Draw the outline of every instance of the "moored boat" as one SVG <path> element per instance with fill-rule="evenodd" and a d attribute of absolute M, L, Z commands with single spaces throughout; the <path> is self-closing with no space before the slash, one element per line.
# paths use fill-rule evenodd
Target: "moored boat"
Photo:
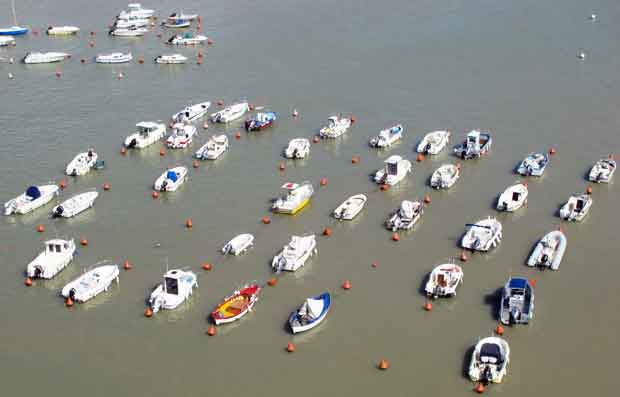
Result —
<path fill-rule="evenodd" d="M 304 266 L 307 260 L 317 252 L 316 247 L 316 237 L 313 233 L 312 235 L 300 236 L 293 235 L 289 243 L 283 247 L 283 250 L 272 259 L 272 269 L 276 272 L 285 271 L 289 271 L 293 272 Z"/>
<path fill-rule="evenodd" d="M 245 123 L 245 127 L 247 131 L 259 131 L 266 128 L 270 126 L 274 123 L 277 118 L 276 112 L 258 112 L 253 116 L 248 119 Z"/>
<path fill-rule="evenodd" d="M 173 269 L 166 272 L 163 277 L 163 282 L 156 287 L 150 295 L 148 301 L 153 313 L 157 313 L 160 309 L 170 310 L 174 310 L 191 296 L 194 288 L 198 288 L 197 277 L 194 272 L 180 269 Z"/>
<path fill-rule="evenodd" d="M 588 175 L 588 179 L 593 182 L 600 183 L 608 183 L 612 181 L 617 165 L 616 161 L 610 156 L 610 158 L 598 160 L 595 164 L 591 169 Z"/>
<path fill-rule="evenodd" d="M 542 269 L 549 268 L 552 270 L 558 270 L 567 246 L 567 240 L 565 234 L 559 230 L 555 230 L 546 234 L 536 245 L 532 253 L 528 259 L 527 265 L 531 267 L 538 267 Z"/>
<path fill-rule="evenodd" d="M 99 194 L 97 191 L 92 191 L 79 194 L 72 197 L 60 204 L 56 206 L 52 209 L 52 217 L 62 217 L 69 218 L 75 216 L 84 211 L 92 207 L 95 201 Z"/>
<path fill-rule="evenodd" d="M 501 383 L 507 372 L 507 367 L 509 363 L 510 355 L 510 349 L 508 344 L 504 339 L 497 337 L 487 337 L 478 341 L 473 350 L 470 364 L 468 372 L 470 379 L 475 382 L 482 382 L 483 384 L 494 383 Z"/>
<path fill-rule="evenodd" d="M 238 320 L 252 310 L 259 298 L 259 294 L 262 288 L 257 283 L 250 283 L 235 291 L 224 299 L 222 303 L 216 307 L 211 314 L 211 316 L 216 325 L 228 323 Z"/>
<path fill-rule="evenodd" d="M 65 285 L 61 291 L 61 295 L 66 298 L 70 298 L 79 303 L 83 303 L 93 298 L 102 292 L 107 291 L 113 281 L 119 282 L 119 269 L 118 265 L 103 265 L 86 272 L 74 280 Z"/>
<path fill-rule="evenodd" d="M 417 223 L 424 213 L 424 207 L 421 201 L 415 201 L 403 200 L 399 208 L 391 213 L 385 222 L 386 228 L 392 231 L 403 230 L 410 230 Z"/>
<path fill-rule="evenodd" d="M 496 207 L 498 211 L 514 212 L 522 207 L 527 204 L 528 192 L 527 184 L 525 183 L 518 182 L 511 186 L 510 186 L 499 196 Z"/>
<path fill-rule="evenodd" d="M 310 141 L 305 138 L 295 138 L 290 141 L 288 145 L 285 149 L 284 152 L 285 157 L 291 159 L 302 159 L 308 156 L 310 152 Z"/>
<path fill-rule="evenodd" d="M 176 54 L 164 55 L 162 54 L 155 58 L 155 63 L 162 64 L 183 64 L 189 59 L 181 54 Z"/>
<path fill-rule="evenodd" d="M 235 237 L 228 242 L 221 250 L 223 254 L 229 254 L 237 256 L 246 251 L 249 247 L 253 246 L 254 235 L 245 233 L 247 234 L 241 234 Z"/>
<path fill-rule="evenodd" d="M 302 305 L 296 310 L 290 314 L 288 321 L 289 326 L 293 334 L 310 330 L 320 324 L 325 318 L 330 309 L 331 301 L 331 295 L 327 292 L 321 293 L 323 294 L 306 299 Z"/>
<path fill-rule="evenodd" d="M 53 63 L 60 62 L 70 57 L 70 54 L 63 52 L 29 52 L 23 59 L 23 64 L 34 64 Z"/>
<path fill-rule="evenodd" d="M 196 45 L 204 43 L 208 40 L 206 36 L 202 35 L 194 35 L 190 32 L 186 32 L 185 34 L 181 35 L 175 35 L 170 38 L 167 42 L 167 44 L 174 45 Z"/>
<path fill-rule="evenodd" d="M 171 134 L 167 137 L 166 144 L 170 149 L 181 149 L 186 148 L 193 142 L 193 138 L 197 133 L 197 129 L 194 125 L 181 123 L 177 123 L 173 125 Z"/>
<path fill-rule="evenodd" d="M 30 212 L 50 202 L 55 196 L 59 195 L 59 187 L 56 185 L 49 184 L 51 185 L 30 186 L 24 193 L 17 197 L 8 201 L 4 205 L 4 214 L 7 215 L 18 214 L 22 215 Z"/>
<path fill-rule="evenodd" d="M 421 154 L 436 155 L 440 153 L 446 146 L 449 142 L 452 133 L 448 130 L 436 130 L 438 131 L 433 131 L 426 134 L 417 146 L 416 151 Z"/>
<path fill-rule="evenodd" d="M 79 27 L 73 26 L 49 26 L 46 31 L 47 34 L 51 36 L 60 36 L 73 35 L 77 34 L 80 30 Z"/>
<path fill-rule="evenodd" d="M 568 201 L 560 208 L 559 214 L 561 219 L 568 221 L 582 221 L 588 213 L 592 205 L 593 201 L 591 196 L 587 194 L 577 194 L 570 197 Z"/>
<path fill-rule="evenodd" d="M 287 182 L 281 188 L 287 191 L 286 195 L 275 200 L 272 206 L 272 210 L 277 213 L 294 215 L 306 206 L 309 202 L 314 192 L 312 185 L 308 182 L 304 182 L 301 184 Z"/>
<path fill-rule="evenodd" d="M 223 134 L 218 136 L 212 136 L 195 154 L 195 158 L 202 160 L 214 160 L 220 157 L 224 152 L 228 150 L 229 146 L 229 142 L 226 135 Z"/>
<path fill-rule="evenodd" d="M 127 137 L 124 142 L 124 146 L 127 148 L 132 148 L 141 149 L 151 145 L 163 138 L 166 134 L 166 127 L 164 123 L 148 122 L 141 122 L 136 125 L 137 132 Z"/>
<path fill-rule="evenodd" d="M 3 47 L 13 45 L 16 43 L 14 38 L 10 36 L 0 36 L 0 47 Z"/>
<path fill-rule="evenodd" d="M 198 18 L 198 14 L 187 14 L 182 11 L 178 11 L 180 12 L 175 12 L 169 15 L 167 19 L 168 21 L 185 20 L 192 21 Z"/>
<path fill-rule="evenodd" d="M 131 26 L 132 27 L 122 28 L 116 27 L 108 33 L 113 36 L 122 37 L 139 37 L 143 36 L 148 32 L 147 28 Z"/>
<path fill-rule="evenodd" d="M 214 113 L 210 115 L 210 120 L 213 122 L 222 123 L 226 123 L 231 122 L 240 118 L 249 110 L 249 105 L 247 101 L 241 101 L 225 108 L 222 110 Z"/>
<path fill-rule="evenodd" d="M 453 263 L 447 263 L 436 266 L 432 271 L 425 286 L 426 296 L 435 298 L 442 297 L 455 296 L 457 288 L 463 281 L 463 271 L 461 267 Z"/>
<path fill-rule="evenodd" d="M 167 192 L 172 192 L 177 190 L 186 180 L 188 176 L 188 172 L 187 168 L 182 166 L 178 166 L 173 168 L 167 169 L 161 176 L 157 178 L 154 184 L 154 188 L 156 191 Z"/>
<path fill-rule="evenodd" d="M 436 189 L 448 189 L 453 186 L 460 177 L 460 171 L 461 169 L 460 164 L 444 164 L 434 171 L 431 177 L 430 182 L 430 186 Z"/>
<path fill-rule="evenodd" d="M 549 162 L 549 156 L 545 153 L 530 153 L 520 164 L 517 169 L 518 173 L 524 176 L 542 176 Z"/>
<path fill-rule="evenodd" d="M 97 153 L 95 153 L 93 149 L 88 149 L 87 152 L 80 153 L 73 158 L 66 167 L 65 173 L 69 176 L 79 176 L 87 174 L 90 170 L 94 168 L 97 163 L 98 157 Z"/>
<path fill-rule="evenodd" d="M 191 105 L 180 111 L 172 115 L 172 121 L 176 123 L 183 122 L 192 122 L 197 120 L 205 116 L 212 102 L 206 101 L 192 105 Z"/>
<path fill-rule="evenodd" d="M 386 148 L 390 146 L 398 141 L 402 138 L 403 128 L 404 127 L 400 124 L 394 126 L 380 131 L 378 135 L 370 139 L 369 144 L 371 147 L 380 148 Z"/>
<path fill-rule="evenodd" d="M 129 3 L 126 10 L 121 11 L 117 17 L 121 19 L 130 17 L 149 18 L 153 17 L 155 12 L 153 9 L 149 9 L 143 8 L 140 3 Z"/>
<path fill-rule="evenodd" d="M 116 53 L 101 54 L 97 55 L 95 59 L 96 63 L 108 64 L 129 63 L 133 58 L 131 53 L 127 53 L 115 52 Z"/>
<path fill-rule="evenodd" d="M 467 135 L 465 142 L 455 147 L 454 152 L 457 156 L 463 159 L 468 159 L 479 158 L 487 154 L 491 147 L 492 139 L 490 132 L 477 130 L 472 130 Z"/>
<path fill-rule="evenodd" d="M 462 248 L 485 252 L 497 246 L 501 241 L 502 237 L 502 225 L 497 219 L 489 217 L 481 220 L 474 224 L 467 224 L 468 229 L 462 238 L 461 243 Z"/>
<path fill-rule="evenodd" d="M 534 313 L 534 291 L 532 286 L 527 278 L 519 277 L 511 277 L 503 288 L 501 297 L 499 317 L 501 322 L 506 325 L 519 324 L 528 324 L 533 317 Z"/>
<path fill-rule="evenodd" d="M 363 194 L 357 194 L 350 197 L 337 207 L 333 212 L 333 217 L 339 220 L 351 220 L 357 216 L 361 211 L 365 205 L 367 201 L 367 196 Z"/>
<path fill-rule="evenodd" d="M 412 165 L 410 161 L 402 158 L 401 156 L 393 155 L 385 160 L 385 166 L 377 171 L 374 176 L 374 181 L 379 184 L 386 184 L 392 186 L 396 185 L 406 177 L 406 175 L 412 171 Z"/>
<path fill-rule="evenodd" d="M 344 134 L 350 127 L 353 121 L 349 118 L 339 116 L 330 116 L 327 121 L 327 125 L 321 128 L 318 135 L 322 138 L 328 138 L 332 139 L 337 138 Z"/>
<path fill-rule="evenodd" d="M 27 276 L 33 278 L 51 279 L 68 265 L 72 260 L 76 252 L 76 248 L 74 240 L 53 239 L 44 242 L 44 250 L 33 260 L 27 265 L 26 272 Z"/>

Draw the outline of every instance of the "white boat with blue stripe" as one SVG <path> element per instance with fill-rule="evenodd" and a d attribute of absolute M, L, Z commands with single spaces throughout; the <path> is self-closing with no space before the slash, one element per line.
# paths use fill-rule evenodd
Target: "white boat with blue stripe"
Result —
<path fill-rule="evenodd" d="M 322 294 L 305 300 L 303 304 L 295 311 L 290 314 L 288 323 L 293 333 L 297 333 L 307 331 L 316 327 L 324 320 L 330 308 L 331 302 L 330 293 L 326 292 Z"/>

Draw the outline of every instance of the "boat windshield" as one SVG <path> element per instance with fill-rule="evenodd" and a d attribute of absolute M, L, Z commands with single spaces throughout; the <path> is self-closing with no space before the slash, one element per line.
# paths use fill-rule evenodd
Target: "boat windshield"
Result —
<path fill-rule="evenodd" d="M 165 280 L 166 292 L 169 294 L 178 295 L 178 283 L 177 279 L 167 277 Z"/>
<path fill-rule="evenodd" d="M 388 162 L 387 167 L 388 174 L 392 175 L 396 175 L 398 170 L 397 163 L 389 163 Z"/>

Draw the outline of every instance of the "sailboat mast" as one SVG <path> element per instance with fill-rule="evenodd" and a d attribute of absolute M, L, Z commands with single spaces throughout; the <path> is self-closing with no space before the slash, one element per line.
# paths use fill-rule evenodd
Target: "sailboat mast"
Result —
<path fill-rule="evenodd" d="M 13 19 L 14 26 L 18 26 L 17 23 L 16 13 L 15 4 L 15 0 L 11 0 L 12 11 Z"/>

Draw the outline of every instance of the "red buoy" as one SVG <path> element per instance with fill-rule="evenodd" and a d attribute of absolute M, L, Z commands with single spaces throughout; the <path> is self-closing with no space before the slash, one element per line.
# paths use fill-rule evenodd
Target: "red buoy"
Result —
<path fill-rule="evenodd" d="M 124 147 L 121 147 L 120 152 L 121 155 L 125 155 L 127 151 L 126 147 L 122 146 Z"/>
<path fill-rule="evenodd" d="M 147 307 L 144 314 L 146 316 L 144 317 L 151 318 L 153 316 L 153 312 L 151 308 L 149 307 Z"/>
<path fill-rule="evenodd" d="M 537 280 L 535 279 L 529 279 L 530 285 L 534 288 L 536 288 L 537 282 Z"/>
<path fill-rule="evenodd" d="M 332 229 L 328 227 L 326 227 L 323 232 L 323 235 L 326 236 L 331 236 L 332 232 Z"/>
<path fill-rule="evenodd" d="M 95 36 L 97 34 L 93 31 L 91 31 L 90 34 L 91 36 Z"/>
<path fill-rule="evenodd" d="M 235 138 L 238 139 L 242 138 L 241 137 L 241 134 L 238 130 L 235 134 Z"/>
<path fill-rule="evenodd" d="M 351 160 L 352 164 L 357 164 L 359 161 L 359 156 L 353 156 Z"/>
<path fill-rule="evenodd" d="M 328 183 L 328 179 L 326 178 L 321 178 L 320 181 L 320 185 L 322 186 L 326 186 Z"/>
<path fill-rule="evenodd" d="M 219 106 L 223 106 L 224 104 L 224 100 L 220 99 L 217 101 L 217 105 Z"/>
<path fill-rule="evenodd" d="M 385 191 L 389 190 L 389 185 L 384 183 L 380 185 L 380 189 L 381 191 Z"/>
<path fill-rule="evenodd" d="M 161 148 L 159 153 L 161 157 L 162 156 L 166 156 L 165 155 L 166 152 L 164 148 Z"/>
<path fill-rule="evenodd" d="M 88 241 L 86 238 L 82 238 L 80 241 L 80 244 L 83 246 L 87 246 L 89 242 Z"/>
<path fill-rule="evenodd" d="M 200 56 L 197 60 L 197 64 L 200 65 L 204 62 L 203 61 L 201 57 Z"/>
<path fill-rule="evenodd" d="M 431 198 L 429 194 L 425 194 L 424 199 L 424 203 L 429 204 L 431 203 Z"/>
<path fill-rule="evenodd" d="M 203 270 L 207 271 L 211 271 L 212 269 L 212 264 L 208 263 L 203 263 L 201 267 L 202 267 Z"/>
<path fill-rule="evenodd" d="M 588 186 L 586 190 L 586 193 L 590 195 L 591 193 L 592 195 L 593 190 L 592 186 Z"/>
<path fill-rule="evenodd" d="M 485 385 L 484 387 L 483 383 L 479 382 L 480 383 L 477 383 L 474 390 L 479 394 L 480 394 L 484 393 L 485 389 Z"/>
<path fill-rule="evenodd" d="M 398 242 L 400 239 L 400 237 L 398 233 L 393 233 L 392 236 L 392 240 L 396 242 Z"/>
<path fill-rule="evenodd" d="M 271 221 L 269 217 L 265 216 L 262 219 L 263 224 L 267 224 L 266 225 L 271 223 Z"/>
<path fill-rule="evenodd" d="M 153 199 L 157 199 L 159 196 L 159 192 L 155 191 L 153 191 L 151 195 Z"/>
<path fill-rule="evenodd" d="M 55 72 L 55 76 L 58 78 L 60 78 L 62 74 L 61 70 L 57 68 Z"/>
<path fill-rule="evenodd" d="M 290 342 L 287 345 L 286 351 L 290 353 L 295 352 L 296 349 L 294 344 Z"/>
<path fill-rule="evenodd" d="M 433 307 L 431 302 L 427 301 L 424 305 L 424 310 L 428 311 L 432 311 L 432 307 Z"/>
<path fill-rule="evenodd" d="M 112 186 L 108 183 L 104 183 L 103 188 L 105 191 L 109 191 L 111 187 Z"/>
<path fill-rule="evenodd" d="M 351 282 L 349 280 L 345 280 L 342 286 L 343 289 L 348 290 L 352 288 Z"/>
<path fill-rule="evenodd" d="M 81 58 L 80 61 L 81 64 L 85 64 L 86 60 L 83 58 Z"/>
<path fill-rule="evenodd" d="M 299 115 L 299 111 L 298 113 L 297 109 L 293 109 L 292 116 L 292 117 L 297 118 Z"/>
<path fill-rule="evenodd" d="M 45 231 L 45 226 L 43 224 L 39 224 L 37 227 L 37 232 L 42 233 Z"/>
<path fill-rule="evenodd" d="M 205 130 L 209 128 L 208 122 L 206 120 L 203 124 L 203 129 L 205 129 Z"/>
<path fill-rule="evenodd" d="M 464 250 L 461 252 L 460 259 L 462 262 L 466 262 L 468 259 L 468 258 L 467 254 L 465 250 Z"/>
<path fill-rule="evenodd" d="M 273 287 L 274 286 L 277 284 L 277 279 L 275 278 L 271 278 L 267 283 L 268 285 Z"/>
<path fill-rule="evenodd" d="M 125 260 L 123 266 L 124 270 L 126 270 L 127 271 L 132 269 L 132 266 L 128 260 Z"/>
<path fill-rule="evenodd" d="M 390 365 L 388 361 L 384 359 L 383 359 L 379 361 L 378 366 L 377 364 L 378 369 L 382 370 L 386 370 L 390 368 Z"/>
<path fill-rule="evenodd" d="M 377 262 L 373 262 L 371 265 L 372 268 L 376 268 L 378 267 L 378 263 Z"/>
<path fill-rule="evenodd" d="M 248 107 L 250 111 L 254 111 L 255 107 L 254 104 L 250 103 L 249 102 Z"/>
<path fill-rule="evenodd" d="M 552 155 L 556 154 L 556 149 L 553 147 L 552 146 L 549 150 L 549 154 Z"/>
<path fill-rule="evenodd" d="M 316 134 L 313 138 L 313 142 L 315 143 L 319 143 L 320 141 L 320 137 L 317 135 Z"/>
<path fill-rule="evenodd" d="M 416 161 L 419 162 L 423 161 L 425 158 L 424 154 L 420 153 L 419 153 L 416 158 Z"/>
<path fill-rule="evenodd" d="M 89 43 L 89 45 L 91 48 L 95 46 L 95 42 L 94 40 L 90 40 Z"/>
<path fill-rule="evenodd" d="M 355 123 L 357 121 L 355 116 L 353 115 L 350 116 L 351 123 Z"/>
<path fill-rule="evenodd" d="M 504 327 L 500 324 L 495 328 L 495 332 L 500 336 L 502 336 L 504 333 Z"/>
<path fill-rule="evenodd" d="M 188 218 L 186 221 L 186 228 L 188 228 L 189 229 L 193 227 L 193 222 L 191 218 Z"/>
<path fill-rule="evenodd" d="M 72 301 L 71 297 L 68 297 L 65 302 L 66 306 L 68 307 L 72 307 L 74 304 L 73 299 Z"/>
<path fill-rule="evenodd" d="M 214 42 L 210 37 L 207 41 L 207 43 L 209 46 L 214 44 Z"/>
<path fill-rule="evenodd" d="M 285 165 L 282 161 L 279 165 L 279 169 L 280 171 L 284 171 L 285 169 Z"/>
<path fill-rule="evenodd" d="M 66 180 L 61 180 L 59 184 L 60 189 L 65 189 L 67 186 L 67 184 Z"/>
<path fill-rule="evenodd" d="M 31 278 L 29 277 L 28 276 L 25 280 L 24 284 L 29 287 L 32 286 L 33 282 Z"/>
<path fill-rule="evenodd" d="M 216 327 L 212 325 L 208 328 L 207 333 L 209 336 L 213 336 L 216 335 Z"/>
<path fill-rule="evenodd" d="M 195 159 L 192 163 L 193 168 L 198 168 L 199 166 L 199 162 L 196 160 Z"/>

